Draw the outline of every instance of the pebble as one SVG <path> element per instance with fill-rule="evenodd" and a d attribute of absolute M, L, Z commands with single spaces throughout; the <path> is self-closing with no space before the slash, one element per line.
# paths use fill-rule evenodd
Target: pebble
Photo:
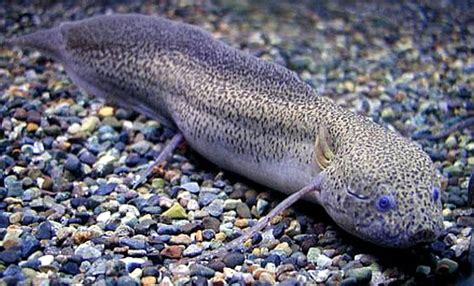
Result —
<path fill-rule="evenodd" d="M 183 219 L 187 218 L 187 216 L 186 212 L 182 206 L 178 203 L 172 204 L 174 205 L 161 215 L 172 219 Z"/>
<path fill-rule="evenodd" d="M 99 117 L 103 118 L 111 116 L 114 114 L 114 108 L 109 106 L 103 106 L 98 112 Z"/>
<path fill-rule="evenodd" d="M 320 254 L 316 259 L 316 263 L 318 267 L 325 268 L 330 267 L 332 263 L 332 259 L 322 254 Z"/>
<path fill-rule="evenodd" d="M 35 233 L 36 238 L 40 240 L 45 239 L 51 239 L 53 236 L 54 235 L 51 222 L 47 221 L 40 223 L 39 225 L 36 234 Z"/>
<path fill-rule="evenodd" d="M 190 244 L 183 252 L 183 256 L 188 257 L 194 257 L 200 255 L 203 251 L 203 249 L 199 246 L 194 244 Z"/>
<path fill-rule="evenodd" d="M 216 271 L 206 266 L 199 264 L 193 264 L 190 268 L 190 275 L 193 276 L 200 276 L 204 277 L 209 278 L 213 277 Z"/>
<path fill-rule="evenodd" d="M 443 273 L 452 274 L 456 272 L 458 268 L 458 263 L 452 260 L 447 258 L 444 258 L 438 261 L 436 271 L 439 273 Z"/>
<path fill-rule="evenodd" d="M 176 259 L 181 258 L 183 251 L 183 247 L 178 245 L 173 245 L 166 247 L 161 251 L 161 255 L 165 257 Z"/>
<path fill-rule="evenodd" d="M 182 184 L 180 187 L 185 190 L 189 192 L 194 194 L 198 194 L 200 192 L 200 188 L 198 184 L 195 182 L 190 182 L 188 183 Z"/>
<path fill-rule="evenodd" d="M 368 283 L 371 281 L 372 277 L 372 272 L 371 268 L 367 267 L 360 267 L 362 268 L 357 268 L 348 270 L 345 274 L 346 279 L 347 278 L 355 278 L 357 282 L 361 284 Z"/>
<path fill-rule="evenodd" d="M 315 247 L 310 247 L 312 248 L 309 248 L 307 255 L 308 262 L 315 264 L 317 264 L 317 258 L 321 255 L 321 251 L 320 249 Z"/>
<path fill-rule="evenodd" d="M 234 268 L 238 265 L 241 265 L 244 261 L 245 258 L 243 254 L 236 252 L 232 252 L 228 254 L 222 260 L 226 267 L 233 268 Z"/>
<path fill-rule="evenodd" d="M 79 245 L 74 252 L 74 254 L 79 256 L 83 258 L 81 259 L 88 260 L 94 260 L 98 258 L 102 255 L 102 252 L 90 245 L 86 243 Z"/>

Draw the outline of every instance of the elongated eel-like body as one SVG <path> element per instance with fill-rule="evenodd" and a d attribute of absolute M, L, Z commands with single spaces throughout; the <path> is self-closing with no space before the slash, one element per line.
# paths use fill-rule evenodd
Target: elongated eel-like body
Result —
<path fill-rule="evenodd" d="M 334 221 L 348 232 L 379 245 L 393 247 L 407 247 L 436 238 L 442 228 L 441 208 L 438 179 L 430 158 L 414 143 L 360 116 L 343 109 L 328 99 L 320 96 L 293 72 L 281 66 L 264 61 L 228 46 L 197 27 L 156 17 L 136 15 L 97 16 L 81 21 L 64 23 L 58 27 L 11 39 L 8 44 L 37 49 L 63 64 L 67 72 L 74 82 L 89 93 L 106 98 L 126 107 L 144 113 L 181 132 L 190 146 L 205 157 L 223 168 L 245 176 L 265 186 L 289 194 L 311 183 L 317 176 L 324 177 L 319 191 L 311 193 L 307 198 L 325 208 Z"/>

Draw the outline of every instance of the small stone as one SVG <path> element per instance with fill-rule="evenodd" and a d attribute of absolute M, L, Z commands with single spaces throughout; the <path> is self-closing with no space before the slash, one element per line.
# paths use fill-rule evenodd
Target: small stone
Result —
<path fill-rule="evenodd" d="M 417 265 L 416 272 L 417 276 L 422 277 L 420 278 L 425 278 L 430 274 L 431 270 L 432 269 L 428 266 L 424 265 L 419 265 L 418 267 Z"/>
<path fill-rule="evenodd" d="M 197 245 L 193 244 L 190 244 L 183 252 L 183 256 L 188 257 L 194 257 L 201 254 L 203 250 L 202 249 L 202 248 Z"/>
<path fill-rule="evenodd" d="M 301 234 L 301 227 L 300 223 L 296 220 L 292 220 L 290 223 L 289 227 L 286 229 L 285 233 L 290 236 L 294 236 L 300 234 Z"/>
<path fill-rule="evenodd" d="M 20 260 L 21 256 L 21 251 L 14 249 L 7 249 L 5 250 L 0 252 L 0 261 L 5 262 L 3 263 L 9 264 L 14 263 Z"/>
<path fill-rule="evenodd" d="M 247 218 L 247 219 L 252 217 L 250 209 L 247 204 L 241 202 L 239 203 L 238 203 L 236 207 L 236 211 L 239 217 L 243 218 Z"/>
<path fill-rule="evenodd" d="M 186 211 L 184 209 L 179 203 L 175 203 L 174 205 L 161 215 L 172 219 L 186 219 L 187 217 Z"/>
<path fill-rule="evenodd" d="M 183 251 L 183 247 L 178 245 L 170 245 L 172 246 L 165 247 L 161 252 L 161 254 L 162 256 L 170 258 L 175 259 L 181 258 Z"/>
<path fill-rule="evenodd" d="M 190 236 L 185 234 L 179 234 L 181 235 L 172 236 L 170 240 L 171 245 L 172 244 L 176 244 L 187 245 L 191 244 L 193 240 L 192 240 Z"/>
<path fill-rule="evenodd" d="M 146 241 L 139 239 L 137 239 L 125 237 L 119 240 L 119 244 L 122 245 L 127 246 L 131 249 L 145 249 L 147 245 Z"/>
<path fill-rule="evenodd" d="M 36 251 L 40 249 L 41 245 L 39 241 L 32 235 L 28 233 L 29 234 L 25 234 L 21 236 L 21 249 L 22 257 L 25 258 L 29 256 Z"/>
<path fill-rule="evenodd" d="M 45 239 L 51 239 L 53 235 L 53 231 L 51 222 L 47 221 L 46 221 L 44 222 L 43 222 L 38 226 L 36 234 L 35 233 L 36 238 L 40 240 Z"/>
<path fill-rule="evenodd" d="M 321 267 L 322 268 L 326 268 L 332 265 L 332 259 L 322 254 L 316 258 L 316 262 L 317 266 Z"/>
<path fill-rule="evenodd" d="M 292 250 L 287 242 L 284 242 L 279 244 L 273 249 L 277 251 L 281 251 L 283 252 L 287 255 L 290 256 L 292 252 Z"/>
<path fill-rule="evenodd" d="M 456 272 L 458 268 L 458 263 L 452 260 L 447 258 L 442 258 L 444 259 L 439 260 L 437 264 L 437 273 L 439 273 L 452 274 Z"/>
<path fill-rule="evenodd" d="M 106 211 L 106 212 L 101 213 L 97 216 L 96 220 L 97 222 L 106 223 L 111 217 L 111 213 L 110 211 Z"/>
<path fill-rule="evenodd" d="M 88 133 L 93 132 L 100 121 L 99 118 L 98 118 L 94 116 L 90 116 L 92 117 L 87 117 L 82 120 L 81 125 L 81 130 L 84 132 Z"/>
<path fill-rule="evenodd" d="M 224 206 L 223 204 L 224 210 L 229 211 L 227 210 L 232 210 L 236 209 L 237 206 L 240 201 L 241 200 L 232 199 L 228 199 L 224 201 Z"/>
<path fill-rule="evenodd" d="M 81 167 L 81 163 L 79 159 L 74 155 L 70 154 L 66 160 L 64 165 L 65 169 L 69 171 L 74 174 L 80 173 Z"/>
<path fill-rule="evenodd" d="M 372 278 L 372 272 L 371 268 L 367 267 L 360 267 L 362 268 L 351 269 L 346 272 L 345 275 L 346 278 L 355 278 L 357 282 L 361 284 L 370 282 Z"/>
<path fill-rule="evenodd" d="M 309 263 L 317 264 L 317 258 L 321 255 L 321 251 L 320 249 L 315 247 L 310 247 L 307 254 L 307 259 Z"/>
<path fill-rule="evenodd" d="M 38 124 L 34 123 L 28 123 L 26 129 L 28 132 L 32 133 L 38 130 L 39 127 Z"/>
<path fill-rule="evenodd" d="M 74 253 L 79 256 L 83 258 L 85 260 L 94 260 L 98 258 L 102 255 L 102 252 L 98 250 L 92 246 L 88 244 L 84 243 L 84 244 L 79 245 L 76 249 Z"/>
<path fill-rule="evenodd" d="M 206 266 L 199 264 L 193 264 L 190 268 L 190 275 L 193 276 L 200 276 L 204 277 L 209 278 L 213 277 L 216 271 Z"/>
<path fill-rule="evenodd" d="M 235 266 L 243 264 L 245 257 L 243 254 L 236 252 L 232 252 L 228 254 L 222 260 L 227 267 L 231 268 L 235 268 Z"/>
<path fill-rule="evenodd" d="M 222 214 L 224 209 L 222 200 L 216 200 L 204 208 L 210 215 L 214 217 L 218 217 Z"/>
<path fill-rule="evenodd" d="M 164 188 L 165 184 L 165 180 L 164 180 L 161 178 L 156 178 L 152 180 L 152 187 L 157 189 L 161 189 Z"/>
<path fill-rule="evenodd" d="M 270 285 L 274 285 L 276 284 L 276 280 L 275 279 L 274 274 L 273 274 L 266 272 L 262 272 L 259 277 L 259 281 L 264 283 L 268 283 Z"/>
<path fill-rule="evenodd" d="M 203 218 L 203 221 L 202 219 L 204 229 L 210 229 L 214 230 L 215 233 L 219 232 L 220 224 L 221 222 L 217 219 L 213 217 L 208 217 L 210 216 Z"/>
<path fill-rule="evenodd" d="M 157 233 L 161 235 L 164 234 L 169 235 L 173 235 L 179 233 L 179 229 L 177 226 L 173 225 L 167 225 L 163 224 L 158 226 Z"/>
<path fill-rule="evenodd" d="M 97 160 L 96 156 L 91 153 L 92 152 L 86 151 L 82 153 L 81 154 L 79 157 L 80 161 L 91 166 L 97 161 Z"/>
<path fill-rule="evenodd" d="M 450 135 L 445 141 L 445 146 L 448 148 L 453 148 L 457 146 L 457 141 L 455 136 L 454 135 Z"/>
<path fill-rule="evenodd" d="M 139 284 L 135 279 L 127 275 L 125 275 L 118 278 L 116 286 L 138 286 Z"/>
<path fill-rule="evenodd" d="M 199 185 L 195 182 L 191 182 L 183 184 L 180 187 L 185 190 L 189 191 L 191 193 L 195 193 L 193 194 L 199 193 L 200 189 Z"/>
<path fill-rule="evenodd" d="M 141 268 L 145 262 L 145 260 L 141 258 L 130 257 L 126 257 L 119 260 L 124 263 L 126 271 L 129 273 L 138 268 Z"/>
<path fill-rule="evenodd" d="M 151 144 L 147 141 L 139 141 L 131 146 L 131 149 L 135 152 L 139 154 L 143 155 L 151 148 Z"/>
<path fill-rule="evenodd" d="M 74 275 L 78 274 L 80 273 L 80 269 L 78 264 L 72 261 L 69 261 L 62 265 L 61 270 L 63 272 L 67 274 Z"/>
<path fill-rule="evenodd" d="M 157 279 L 155 277 L 151 276 L 145 276 L 147 277 L 142 277 L 141 282 L 142 285 L 145 286 L 152 286 L 157 284 Z"/>
<path fill-rule="evenodd" d="M 48 266 L 52 264 L 54 260 L 54 256 L 52 255 L 47 255 L 43 256 L 38 258 L 38 259 L 41 263 L 42 266 Z"/>
<path fill-rule="evenodd" d="M 75 244 L 81 244 L 91 239 L 93 235 L 93 232 L 88 230 L 79 230 L 74 233 L 72 237 Z"/>
<path fill-rule="evenodd" d="M 350 278 L 347 278 L 341 281 L 341 282 L 340 286 L 354 286 L 358 285 L 357 279 L 353 277 L 348 277 Z"/>
<path fill-rule="evenodd" d="M 113 192 L 115 189 L 117 185 L 116 183 L 109 183 L 107 184 L 101 185 L 95 192 L 94 194 L 96 195 L 103 196 L 107 195 Z"/>
<path fill-rule="evenodd" d="M 316 281 L 314 282 L 320 283 L 324 283 L 328 278 L 330 273 L 328 269 L 324 269 L 326 270 L 315 270 L 314 274 L 312 273 L 311 272 L 311 277 Z"/>
<path fill-rule="evenodd" d="M 98 111 L 98 113 L 99 117 L 104 118 L 110 116 L 112 116 L 114 114 L 114 110 L 113 107 L 105 106 Z"/>
<path fill-rule="evenodd" d="M 394 118 L 395 114 L 394 110 L 390 107 L 385 107 L 387 108 L 383 108 L 381 112 L 381 117 L 386 120 L 390 120 Z"/>

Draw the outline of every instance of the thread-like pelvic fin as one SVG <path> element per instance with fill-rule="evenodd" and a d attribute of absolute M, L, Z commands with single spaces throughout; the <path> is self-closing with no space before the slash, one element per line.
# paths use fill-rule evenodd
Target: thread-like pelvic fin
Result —
<path fill-rule="evenodd" d="M 316 162 L 321 169 L 322 170 L 326 169 L 329 166 L 330 162 L 334 156 L 334 155 L 333 151 L 332 151 L 328 141 L 329 139 L 329 135 L 326 128 L 324 127 L 320 127 L 318 131 L 318 133 L 316 137 L 315 150 L 315 156 Z"/>

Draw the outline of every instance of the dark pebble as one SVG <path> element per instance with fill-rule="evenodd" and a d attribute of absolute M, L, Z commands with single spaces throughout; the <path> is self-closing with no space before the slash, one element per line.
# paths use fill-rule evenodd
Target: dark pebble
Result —
<path fill-rule="evenodd" d="M 195 221 L 186 224 L 180 227 L 181 232 L 184 233 L 189 234 L 198 230 L 202 229 L 202 222 L 200 221 Z"/>
<path fill-rule="evenodd" d="M 80 273 L 79 265 L 76 263 L 72 261 L 69 261 L 62 265 L 61 270 L 63 272 L 67 274 L 75 275 Z"/>
<path fill-rule="evenodd" d="M 160 225 L 157 230 L 157 233 L 161 235 L 165 234 L 170 235 L 178 234 L 179 233 L 179 229 L 177 226 L 173 225 L 169 225 L 163 224 L 165 225 Z"/>
<path fill-rule="evenodd" d="M 20 260 L 21 256 L 21 251 L 17 249 L 12 248 L 0 252 L 0 261 L 1 261 L 8 264 L 14 263 Z"/>
<path fill-rule="evenodd" d="M 279 266 L 281 262 L 281 257 L 275 254 L 270 254 L 264 261 L 262 265 L 264 267 L 265 267 L 267 263 L 272 263 L 277 266 Z"/>
<path fill-rule="evenodd" d="M 84 206 L 88 209 L 93 209 L 99 205 L 100 205 L 100 202 L 94 200 L 89 198 L 80 197 L 76 197 L 71 199 L 71 206 L 74 208 L 76 208 L 80 206 Z"/>
<path fill-rule="evenodd" d="M 135 286 L 139 285 L 133 278 L 127 275 L 125 275 L 118 278 L 116 286 Z"/>
<path fill-rule="evenodd" d="M 203 228 L 206 229 L 211 229 L 215 231 L 216 233 L 219 232 L 220 222 L 217 218 L 211 217 L 210 216 L 208 217 L 203 218 L 202 222 L 203 224 Z"/>
<path fill-rule="evenodd" d="M 35 233 L 36 238 L 40 240 L 45 239 L 51 239 L 51 238 L 53 235 L 52 224 L 48 221 L 44 221 L 46 222 L 43 222 L 38 226 L 36 234 Z"/>
<path fill-rule="evenodd" d="M 245 260 L 245 256 L 241 253 L 236 252 L 232 252 L 232 253 L 227 254 L 222 260 L 226 266 L 230 268 L 234 268 L 235 266 L 243 264 L 244 260 Z"/>
<path fill-rule="evenodd" d="M 3 212 L 0 212 L 0 228 L 4 228 L 8 227 L 9 223 L 9 218 L 7 214 Z"/>
<path fill-rule="evenodd" d="M 159 270 L 155 267 L 145 267 L 143 270 L 142 276 L 147 277 L 145 276 L 150 276 L 159 277 L 160 275 L 160 274 Z"/>
<path fill-rule="evenodd" d="M 137 165 L 141 160 L 141 158 L 139 154 L 135 153 L 131 153 L 126 157 L 125 164 L 129 167 L 133 167 Z"/>
<path fill-rule="evenodd" d="M 213 261 L 209 262 L 208 266 L 216 271 L 222 272 L 225 266 L 224 262 L 217 260 L 211 260 Z"/>
<path fill-rule="evenodd" d="M 354 286 L 358 285 L 358 283 L 356 279 L 357 278 L 349 277 L 351 278 L 347 278 L 342 281 L 341 282 L 340 286 Z"/>
<path fill-rule="evenodd" d="M 27 122 L 31 123 L 35 123 L 39 125 L 41 122 L 42 115 L 37 111 L 33 110 L 31 110 L 27 112 Z"/>
<path fill-rule="evenodd" d="M 192 278 L 191 283 L 192 286 L 208 286 L 209 284 L 207 278 L 200 276 L 196 276 Z"/>
<path fill-rule="evenodd" d="M 284 234 L 285 226 L 286 225 L 282 222 L 279 223 L 273 227 L 273 231 L 272 232 L 274 237 L 278 239 L 279 238 Z"/>
<path fill-rule="evenodd" d="M 155 226 L 156 228 L 156 221 L 148 219 L 138 223 L 134 228 L 137 233 L 146 235 L 149 234 L 150 230 L 152 230 Z"/>
<path fill-rule="evenodd" d="M 21 241 L 22 241 L 21 248 L 22 257 L 25 258 L 29 257 L 31 254 L 40 249 L 41 245 L 38 239 L 37 239 L 32 235 L 28 233 L 27 233 L 23 235 L 22 234 Z"/>
<path fill-rule="evenodd" d="M 17 108 L 14 113 L 13 116 L 15 119 L 22 120 L 20 121 L 26 120 L 27 116 L 27 113 L 25 109 L 21 108 Z"/>
<path fill-rule="evenodd" d="M 40 265 L 41 267 L 41 262 L 36 258 L 34 258 L 22 263 L 22 267 L 25 268 L 29 268 L 37 270 Z"/>
<path fill-rule="evenodd" d="M 204 277 L 209 278 L 213 277 L 216 271 L 206 266 L 199 264 L 193 264 L 190 268 L 191 276 L 200 276 Z"/>
<path fill-rule="evenodd" d="M 202 235 L 204 240 L 209 241 L 213 239 L 215 235 L 215 231 L 211 229 L 206 229 L 202 231 Z"/>
<path fill-rule="evenodd" d="M 65 169 L 69 171 L 74 174 L 80 174 L 81 172 L 81 163 L 79 159 L 75 155 L 69 154 L 66 160 L 64 165 Z"/>
<path fill-rule="evenodd" d="M 97 157 L 95 155 L 88 151 L 84 151 L 86 152 L 81 153 L 79 157 L 80 161 L 84 163 L 92 166 L 97 160 Z"/>
<path fill-rule="evenodd" d="M 119 245 L 123 245 L 127 246 L 132 249 L 145 249 L 146 247 L 146 243 L 145 241 L 131 238 L 122 238 L 119 243 L 121 244 Z"/>
<path fill-rule="evenodd" d="M 239 203 L 238 205 L 237 203 L 236 211 L 239 216 L 239 217 L 244 218 L 250 218 L 252 217 L 250 209 L 245 203 Z"/>
<path fill-rule="evenodd" d="M 109 183 L 107 184 L 101 185 L 95 192 L 94 194 L 97 195 L 104 196 L 109 194 L 113 192 L 115 189 L 117 185 L 116 183 Z"/>
<path fill-rule="evenodd" d="M 256 245 L 261 242 L 263 238 L 261 234 L 258 232 L 256 233 L 254 233 L 251 238 L 252 245 Z"/>

